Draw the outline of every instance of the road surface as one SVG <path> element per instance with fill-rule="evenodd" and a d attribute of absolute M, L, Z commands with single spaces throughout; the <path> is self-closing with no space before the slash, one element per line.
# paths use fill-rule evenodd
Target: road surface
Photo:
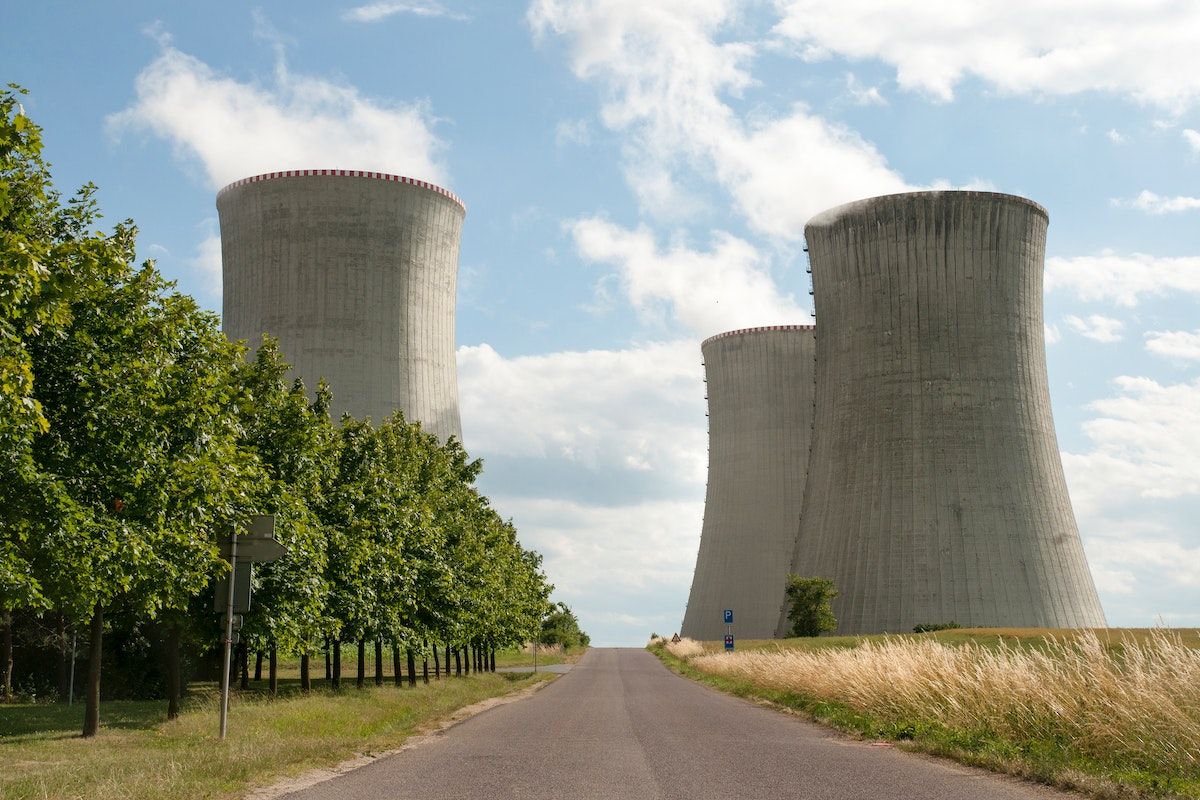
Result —
<path fill-rule="evenodd" d="M 957 765 L 847 739 L 817 725 L 722 694 L 671 673 L 651 653 L 634 649 L 592 649 L 571 671 L 528 699 L 490 709 L 420 746 L 288 796 L 294 800 L 370 800 L 456 798 L 579 800 L 704 800 L 802 798 L 816 800 L 969 798 L 973 800 L 1028 800 L 1073 796 Z"/>

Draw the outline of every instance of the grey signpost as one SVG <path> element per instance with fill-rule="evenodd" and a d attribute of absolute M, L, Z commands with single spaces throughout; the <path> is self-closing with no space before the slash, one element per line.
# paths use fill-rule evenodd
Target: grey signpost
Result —
<path fill-rule="evenodd" d="M 245 598 L 240 601 L 236 594 L 238 561 L 247 565 L 272 561 L 284 554 L 287 550 L 274 539 L 274 515 L 255 515 L 251 519 L 247 532 L 239 537 L 236 525 L 231 529 L 229 540 L 221 546 L 222 554 L 230 561 L 230 571 L 224 611 L 225 617 L 220 713 L 220 739 L 226 737 L 235 605 L 249 611 L 249 582 L 242 581 L 246 588 Z"/>

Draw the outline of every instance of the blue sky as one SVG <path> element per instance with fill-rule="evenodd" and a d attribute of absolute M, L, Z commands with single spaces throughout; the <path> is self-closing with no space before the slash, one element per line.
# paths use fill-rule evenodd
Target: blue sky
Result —
<path fill-rule="evenodd" d="M 599 644 L 641 644 L 649 633 L 677 630 L 690 583 L 703 509 L 707 445 L 699 341 L 730 327 L 807 322 L 810 306 L 801 250 L 803 222 L 823 208 L 863 196 L 920 187 L 986 188 L 1029 196 L 1050 210 L 1046 305 L 1049 371 L 1058 435 L 1084 542 L 1111 625 L 1200 625 L 1200 133 L 1200 6 L 1168 0 L 936 0 L 883 4 L 862 0 L 589 0 L 348 2 L 9 4 L 0 35 L 2 78 L 29 88 L 26 110 L 45 128 L 47 150 L 60 189 L 95 181 L 109 222 L 132 216 L 141 227 L 140 250 L 210 308 L 220 310 L 220 277 L 214 191 L 234 178 L 277 169 L 335 167 L 397 172 L 446 185 L 468 203 L 461 258 L 458 335 L 464 439 L 487 464 L 482 486 L 546 560 L 546 570 Z"/>

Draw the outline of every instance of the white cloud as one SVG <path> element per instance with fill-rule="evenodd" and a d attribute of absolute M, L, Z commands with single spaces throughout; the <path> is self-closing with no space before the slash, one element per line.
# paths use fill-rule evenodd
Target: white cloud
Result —
<path fill-rule="evenodd" d="M 1083 431 L 1092 443 L 1091 451 L 1079 454 L 1064 453 L 1064 462 L 1076 508 L 1085 516 L 1097 515 L 1107 507 L 1118 506 L 1135 498 L 1172 498 L 1200 495 L 1200 379 L 1178 384 L 1161 384 L 1149 378 L 1124 376 L 1115 379 L 1118 395 L 1090 403 L 1087 408 L 1097 415 L 1083 424 Z"/>
<path fill-rule="evenodd" d="M 482 454 L 568 461 L 586 470 L 628 472 L 654 471 L 666 483 L 703 483 L 705 464 L 704 398 L 700 350 L 697 340 L 644 345 L 623 350 L 598 350 L 505 358 L 486 344 L 458 349 L 460 401 L 464 423 L 464 440 Z"/>
<path fill-rule="evenodd" d="M 198 285 L 203 293 L 219 302 L 221 298 L 222 288 L 222 265 L 221 240 L 218 232 L 210 232 L 198 245 L 194 255 L 186 261 L 186 265 L 196 279 Z"/>
<path fill-rule="evenodd" d="M 544 555 L 548 573 L 572 593 L 589 594 L 600 592 L 614 602 L 621 595 L 655 586 L 672 586 L 685 594 L 690 583 L 703 515 L 703 502 L 652 501 L 620 506 L 601 506 L 554 499 L 497 498 L 497 507 L 505 514 L 512 514 L 518 524 L 524 544 L 532 546 Z"/>
<path fill-rule="evenodd" d="M 558 146 L 569 144 L 586 145 L 590 143 L 590 125 L 586 119 L 576 119 L 574 120 L 563 120 L 558 122 L 555 129 L 555 141 Z"/>
<path fill-rule="evenodd" d="M 580 618 L 581 626 L 591 635 L 594 645 L 636 645 L 651 632 L 678 631 L 692 575 L 703 514 L 703 501 L 653 501 L 614 506 L 592 505 L 553 499 L 523 499 L 495 497 L 496 508 L 504 515 L 512 515 L 524 545 L 535 549 L 544 556 L 543 568 L 556 587 L 555 597 L 568 603 Z"/>
<path fill-rule="evenodd" d="M 677 628 L 687 594 L 702 521 L 706 455 L 703 372 L 698 341 L 690 340 L 633 346 L 623 350 L 600 350 L 505 358 L 486 344 L 458 350 L 460 399 L 467 443 L 487 462 L 503 458 L 502 468 L 515 476 L 505 487 L 503 474 L 485 469 L 484 485 L 499 512 L 514 519 L 524 544 L 543 553 L 546 572 L 557 586 L 556 597 L 570 603 L 597 644 L 630 644 L 651 629 Z M 630 634 L 630 616 L 647 629 Z"/>
<path fill-rule="evenodd" d="M 407 2 L 384 0 L 355 7 L 343 13 L 343 19 L 348 21 L 370 23 L 377 22 L 398 14 L 404 14 L 430 18 L 443 17 L 463 21 L 469 20 L 468 16 L 452 11 L 440 3 L 431 1 L 421 2 Z"/>
<path fill-rule="evenodd" d="M 767 270 L 767 259 L 749 243 L 723 232 L 714 233 L 709 251 L 697 251 L 677 242 L 660 251 L 652 232 L 643 226 L 633 231 L 596 217 L 573 221 L 569 227 L 579 253 L 586 259 L 616 267 L 623 291 L 642 318 L 661 325 L 673 318 L 701 337 L 732 329 L 769 324 L 807 323 L 812 317 L 795 302 L 793 297 L 780 292 Z"/>
<path fill-rule="evenodd" d="M 861 106 L 872 105 L 884 106 L 888 104 L 886 99 L 882 95 L 877 86 L 868 87 L 863 85 L 853 73 L 849 72 L 846 75 L 846 87 L 853 103 Z"/>
<path fill-rule="evenodd" d="M 1200 100 L 1200 53 L 1194 44 L 1200 26 L 1200 5 L 1166 0 L 1001 0 L 966 3 L 955 0 L 930 0 L 920 3 L 881 3 L 876 0 L 778 0 L 783 17 L 774 30 L 781 38 L 797 44 L 806 58 L 814 60 L 836 55 L 852 60 L 877 59 L 894 66 L 900 87 L 923 92 L 943 101 L 952 99 L 955 88 L 970 76 L 979 77 L 1007 94 L 1063 94 L 1103 90 L 1128 96 L 1177 113 Z"/>
<path fill-rule="evenodd" d="M 1200 564 L 1200 547 L 1191 548 L 1179 541 L 1167 538 L 1149 538 L 1135 535 L 1121 538 L 1099 538 L 1090 543 L 1089 550 L 1094 561 L 1100 564 L 1120 582 L 1115 592 L 1129 594 L 1133 592 L 1133 575 L 1130 568 L 1148 568 L 1167 577 L 1171 583 L 1184 587 L 1200 587 L 1200 570 L 1195 569 L 1195 565 Z"/>
<path fill-rule="evenodd" d="M 1137 305 L 1140 299 L 1147 296 L 1161 296 L 1171 293 L 1187 293 L 1200 295 L 1200 257 L 1161 258 L 1139 253 L 1123 256 L 1106 249 L 1097 255 L 1068 258 L 1051 258 L 1046 261 L 1045 288 L 1047 292 L 1070 290 L 1082 301 L 1110 301 L 1118 305 L 1130 307 Z"/>
<path fill-rule="evenodd" d="M 1182 136 L 1193 151 L 1200 153 L 1200 132 L 1193 129 L 1184 129 L 1182 132 Z"/>
<path fill-rule="evenodd" d="M 1200 360 L 1200 329 L 1191 332 L 1185 331 L 1151 331 L 1146 333 L 1146 349 L 1155 354 L 1178 360 Z"/>
<path fill-rule="evenodd" d="M 1115 129 L 1111 129 L 1106 133 L 1106 137 L 1114 144 L 1121 144 L 1126 142 L 1127 140 L 1125 136 Z"/>
<path fill-rule="evenodd" d="M 220 74 L 201 61 L 175 48 L 162 36 L 160 55 L 137 76 L 135 103 L 107 119 L 112 131 L 145 130 L 172 142 L 181 156 L 198 158 L 211 186 L 218 187 L 248 175 L 279 170 L 313 168 L 343 168 L 397 173 L 444 184 L 446 173 L 435 158 L 442 145 L 432 131 L 430 115 L 421 104 L 388 104 L 365 97 L 355 87 L 290 73 L 281 60 L 270 84 L 244 83 Z"/>
<path fill-rule="evenodd" d="M 1044 333 L 1045 343 L 1048 345 L 1058 343 L 1061 339 L 1061 333 L 1057 325 L 1044 324 Z"/>
<path fill-rule="evenodd" d="M 756 230 L 783 239 L 799 239 L 804 222 L 815 213 L 835 204 L 870 195 L 903 190 L 907 185 L 872 145 L 850 129 L 819 117 L 800 103 L 781 116 L 758 116 L 751 121 L 740 118 L 726 101 L 754 83 L 745 66 L 756 50 L 749 43 L 716 41 L 725 28 L 735 20 L 738 7 L 732 0 L 662 0 L 652 3 L 606 2 L 599 0 L 532 0 L 527 17 L 536 35 L 557 34 L 570 41 L 573 71 L 581 79 L 597 81 L 606 91 L 601 120 L 610 129 L 629 133 L 628 159 L 639 168 L 626 174 L 635 190 L 642 182 L 642 167 L 653 165 L 650 177 L 659 188 L 651 198 L 677 197 L 679 186 L 671 177 L 684 167 L 718 183 L 733 195 L 736 207 Z"/>
<path fill-rule="evenodd" d="M 1134 208 L 1151 214 L 1158 215 L 1169 213 L 1177 213 L 1191 210 L 1200 209 L 1200 198 L 1185 196 L 1165 197 L 1144 189 L 1137 197 L 1131 200 L 1124 200 L 1116 199 L 1112 201 L 1114 206 Z"/>
<path fill-rule="evenodd" d="M 1084 319 L 1077 316 L 1069 315 L 1064 318 L 1064 322 L 1074 331 L 1087 338 L 1103 343 L 1113 343 L 1121 340 L 1124 324 L 1121 320 L 1093 314 Z"/>

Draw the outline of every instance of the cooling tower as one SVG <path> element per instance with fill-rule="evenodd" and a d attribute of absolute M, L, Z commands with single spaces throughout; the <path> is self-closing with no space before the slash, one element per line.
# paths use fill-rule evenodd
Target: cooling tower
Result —
<path fill-rule="evenodd" d="M 983 192 L 923 192 L 871 198 L 825 211 L 806 225 L 818 325 L 814 439 L 793 568 L 833 579 L 840 595 L 833 603 L 840 633 L 910 632 L 915 624 L 954 621 L 967 626 L 1077 627 L 1105 625 L 1068 496 L 1052 419 L 1046 371 L 1042 303 L 1043 263 L 1048 216 L 1041 206 L 1019 197 Z"/>
<path fill-rule="evenodd" d="M 704 518 L 695 572 L 681 634 L 705 641 L 724 636 L 723 609 L 734 610 L 734 634 L 741 638 L 772 638 L 782 605 L 788 568 L 793 551 L 808 461 L 811 432 L 815 344 L 813 327 L 788 325 L 738 330 L 717 335 L 702 343 L 707 382 L 709 417 L 709 466 Z"/>
<path fill-rule="evenodd" d="M 228 185 L 218 195 L 223 267 L 223 327 L 230 339 L 245 339 L 255 347 L 264 331 L 278 338 L 284 356 L 311 390 L 322 377 L 332 385 L 334 419 L 344 412 L 378 422 L 397 409 L 443 440 L 452 435 L 461 439 L 455 356 L 455 302 L 460 235 L 466 208 L 455 195 L 432 184 L 388 174 L 347 170 L 297 170 L 253 176 Z"/>

